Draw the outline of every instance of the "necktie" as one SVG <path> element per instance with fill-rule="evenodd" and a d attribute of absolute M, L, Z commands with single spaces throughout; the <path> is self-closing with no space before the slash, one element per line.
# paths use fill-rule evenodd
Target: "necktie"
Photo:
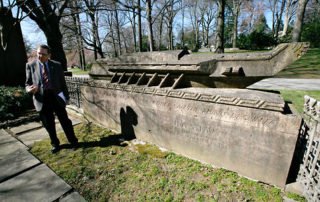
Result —
<path fill-rule="evenodd" d="M 49 76 L 48 71 L 44 63 L 42 65 L 43 69 L 42 67 L 42 72 L 43 88 L 46 89 L 50 89 L 51 86 L 50 85 Z"/>

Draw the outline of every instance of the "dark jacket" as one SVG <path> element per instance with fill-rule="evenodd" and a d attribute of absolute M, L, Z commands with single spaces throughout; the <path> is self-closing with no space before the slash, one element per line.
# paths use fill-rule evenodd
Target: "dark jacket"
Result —
<path fill-rule="evenodd" d="M 29 86 L 34 85 L 38 85 L 39 89 L 37 93 L 33 95 L 33 102 L 37 111 L 41 111 L 43 103 L 43 87 L 39 62 L 38 60 L 35 60 L 31 62 L 26 64 L 26 80 L 25 84 L 26 86 L 26 90 Z M 49 76 L 52 87 L 55 94 L 58 95 L 58 93 L 63 92 L 64 96 L 65 96 L 66 100 L 69 100 L 69 95 L 63 71 L 60 63 L 52 60 L 48 60 L 48 62 Z"/>

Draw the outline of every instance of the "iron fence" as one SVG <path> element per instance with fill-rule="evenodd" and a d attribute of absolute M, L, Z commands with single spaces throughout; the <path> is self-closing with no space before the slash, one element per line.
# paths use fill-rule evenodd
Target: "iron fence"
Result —
<path fill-rule="evenodd" d="M 67 85 L 69 93 L 70 99 L 69 104 L 73 105 L 79 108 L 81 108 L 82 101 L 81 98 L 81 92 L 80 87 L 90 81 L 90 78 L 75 77 L 71 77 L 67 76 L 65 78 Z"/>
<path fill-rule="evenodd" d="M 302 152 L 302 159 L 297 179 L 297 181 L 301 183 L 303 187 L 303 194 L 307 199 L 309 201 L 320 201 L 320 155 L 319 157 L 320 149 L 320 102 L 308 96 L 305 96 L 304 113 L 304 117 L 302 126 L 300 129 L 300 133 L 298 145 L 300 145 L 300 150 L 304 152 Z"/>

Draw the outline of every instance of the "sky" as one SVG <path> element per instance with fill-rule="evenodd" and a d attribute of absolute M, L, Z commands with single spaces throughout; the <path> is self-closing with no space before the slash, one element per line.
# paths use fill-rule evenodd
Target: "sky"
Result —
<path fill-rule="evenodd" d="M 37 47 L 38 44 L 47 44 L 45 36 L 36 23 L 29 19 L 25 19 L 21 21 L 21 27 L 23 36 L 33 48 Z"/>

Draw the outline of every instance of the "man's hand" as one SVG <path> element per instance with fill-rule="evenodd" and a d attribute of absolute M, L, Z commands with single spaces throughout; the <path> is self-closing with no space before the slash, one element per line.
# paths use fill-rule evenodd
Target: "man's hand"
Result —
<path fill-rule="evenodd" d="M 27 92 L 30 93 L 34 94 L 38 92 L 39 91 L 39 87 L 36 85 L 32 85 L 27 87 Z"/>

